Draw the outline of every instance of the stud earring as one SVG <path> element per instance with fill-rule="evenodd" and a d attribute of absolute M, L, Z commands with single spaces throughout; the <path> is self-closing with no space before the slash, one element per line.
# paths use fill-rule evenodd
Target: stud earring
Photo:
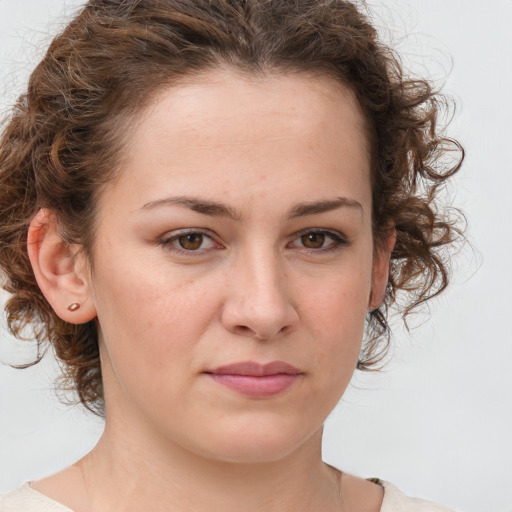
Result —
<path fill-rule="evenodd" d="M 74 312 L 78 310 L 81 307 L 79 303 L 73 303 L 69 305 L 67 309 L 72 312 Z"/>

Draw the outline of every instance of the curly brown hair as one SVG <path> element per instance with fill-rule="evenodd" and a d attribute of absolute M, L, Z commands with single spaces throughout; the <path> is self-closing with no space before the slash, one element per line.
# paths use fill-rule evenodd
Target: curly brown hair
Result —
<path fill-rule="evenodd" d="M 388 310 L 402 290 L 401 309 L 404 317 L 414 308 L 444 290 L 448 282 L 447 259 L 442 249 L 451 244 L 459 232 L 454 221 L 440 205 L 439 194 L 447 179 L 459 169 L 464 154 L 459 143 L 446 137 L 436 121 L 447 105 L 443 97 L 425 80 L 413 80 L 405 77 L 399 60 L 391 49 L 381 43 L 367 15 L 347 0 L 130 0 L 90 0 L 55 40 L 30 77 L 27 92 L 20 97 L 6 122 L 0 145 L 0 265 L 4 274 L 3 287 L 12 295 L 6 306 L 9 329 L 20 338 L 28 326 L 40 348 L 49 342 L 64 365 L 67 381 L 77 390 L 80 401 L 91 410 L 101 411 L 103 395 L 96 322 L 73 325 L 58 318 L 38 288 L 27 254 L 26 241 L 29 223 L 40 208 L 47 208 L 56 214 L 64 241 L 81 245 L 92 262 L 96 204 L 103 185 L 112 180 L 118 170 L 126 135 L 133 120 L 160 90 L 182 78 L 224 65 L 249 74 L 270 72 L 322 74 L 338 80 L 353 90 L 366 117 L 372 151 L 373 224 L 375 247 L 387 237 L 391 225 L 396 227 L 397 240 L 391 259 L 388 288 L 383 306 L 368 314 L 368 337 L 363 346 L 359 368 L 370 369 L 381 359 L 389 344 Z M 445 164 L 447 152 L 456 151 L 456 163 Z"/>

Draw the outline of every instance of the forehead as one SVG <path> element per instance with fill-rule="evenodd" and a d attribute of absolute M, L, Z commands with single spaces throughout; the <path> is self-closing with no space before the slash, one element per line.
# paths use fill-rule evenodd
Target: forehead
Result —
<path fill-rule="evenodd" d="M 149 106 L 140 117 L 138 125 L 143 129 L 136 130 L 133 136 L 142 142 L 149 126 L 158 124 L 160 129 L 165 125 L 170 132 L 174 130 L 184 133 L 205 135 L 208 127 L 213 128 L 211 135 L 222 135 L 235 141 L 245 135 L 239 131 L 243 124 L 241 116 L 245 116 L 246 125 L 255 131 L 262 122 L 287 120 L 291 129 L 295 128 L 305 137 L 323 127 L 328 132 L 328 120 L 341 119 L 351 128 L 353 142 L 369 151 L 370 145 L 367 139 L 367 122 L 356 96 L 351 89 L 340 81 L 326 75 L 301 72 L 290 73 L 270 72 L 251 75 L 229 68 L 219 68 L 190 77 L 158 92 Z M 231 122 L 232 132 L 222 134 L 216 128 L 218 122 Z M 265 132 L 269 132 L 267 125 Z"/>
<path fill-rule="evenodd" d="M 120 181 L 130 181 L 131 185 L 142 193 L 151 181 L 155 190 L 172 190 L 173 195 L 192 185 L 201 192 L 210 194 L 213 186 L 218 193 L 242 191 L 265 194 L 269 187 L 290 184 L 309 180 L 320 196 L 329 196 L 329 187 L 341 181 L 344 186 L 360 182 L 369 183 L 370 159 L 365 120 L 354 94 L 349 88 L 331 78 L 317 77 L 302 73 L 243 76 L 231 70 L 216 70 L 192 77 L 159 91 L 149 106 L 133 125 L 120 175 Z"/>

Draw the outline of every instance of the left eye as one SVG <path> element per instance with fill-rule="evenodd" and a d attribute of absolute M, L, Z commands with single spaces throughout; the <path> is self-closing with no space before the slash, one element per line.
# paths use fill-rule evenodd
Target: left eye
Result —
<path fill-rule="evenodd" d="M 290 247 L 301 247 L 312 250 L 325 249 L 333 249 L 341 245 L 345 245 L 348 243 L 342 237 L 334 233 L 326 231 L 309 231 L 303 233 L 297 238 L 291 242 Z"/>

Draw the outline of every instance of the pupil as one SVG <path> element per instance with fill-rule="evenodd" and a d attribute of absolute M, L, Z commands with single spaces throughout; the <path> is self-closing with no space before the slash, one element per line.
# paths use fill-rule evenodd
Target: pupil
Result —
<path fill-rule="evenodd" d="M 306 247 L 311 248 L 320 248 L 323 246 L 325 239 L 325 235 L 321 233 L 309 233 L 302 236 L 302 242 Z"/>
<path fill-rule="evenodd" d="M 203 235 L 198 233 L 192 233 L 179 237 L 179 243 L 182 248 L 189 250 L 194 250 L 199 249 L 202 244 L 203 240 Z"/>

